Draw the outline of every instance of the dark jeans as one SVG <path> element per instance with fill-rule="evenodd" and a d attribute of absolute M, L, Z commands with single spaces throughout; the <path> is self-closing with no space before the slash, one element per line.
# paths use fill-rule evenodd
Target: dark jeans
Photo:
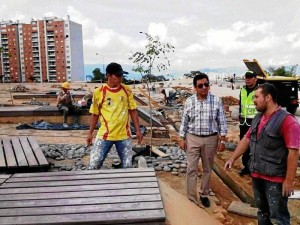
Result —
<path fill-rule="evenodd" d="M 244 154 L 242 156 L 242 163 L 244 167 L 244 168 L 249 170 L 249 166 L 250 154 L 250 148 L 248 148 Z M 240 140 L 242 139 L 247 132 L 249 128 L 250 127 L 245 124 L 244 125 L 240 125 Z M 247 123 L 250 124 L 251 124 L 251 121 L 247 120 Z"/>
<path fill-rule="evenodd" d="M 174 101 L 177 94 L 177 92 L 173 93 L 171 95 L 171 92 L 168 98 L 167 96 L 167 105 L 171 106 L 173 104 L 173 100 Z"/>
<path fill-rule="evenodd" d="M 252 178 L 255 203 L 258 208 L 258 214 L 257 212 L 258 220 L 258 225 L 290 225 L 290 215 L 288 209 L 288 198 L 282 196 L 282 183 L 278 183 L 256 178 Z"/>

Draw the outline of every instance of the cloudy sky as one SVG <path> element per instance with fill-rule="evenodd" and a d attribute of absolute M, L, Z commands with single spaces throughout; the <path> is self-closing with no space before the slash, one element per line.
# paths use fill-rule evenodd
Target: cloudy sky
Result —
<path fill-rule="evenodd" d="M 166 73 L 185 73 L 202 68 L 220 68 L 236 66 L 244 66 L 242 59 L 257 59 L 265 67 L 269 66 L 292 65 L 300 63 L 300 0 L 253 0 L 249 1 L 243 0 L 46 0 L 0 0 L 0 19 L 18 21 L 26 23 L 30 22 L 31 18 L 38 19 L 48 16 L 54 16 L 66 19 L 67 14 L 72 21 L 82 24 L 83 34 L 84 64 L 108 63 L 114 61 L 124 64 L 132 64 L 128 58 L 130 52 L 142 50 L 146 43 L 145 36 L 139 32 L 147 32 L 152 35 L 158 35 L 163 42 L 168 42 L 175 46 L 175 52 L 170 56 L 171 66 Z"/>

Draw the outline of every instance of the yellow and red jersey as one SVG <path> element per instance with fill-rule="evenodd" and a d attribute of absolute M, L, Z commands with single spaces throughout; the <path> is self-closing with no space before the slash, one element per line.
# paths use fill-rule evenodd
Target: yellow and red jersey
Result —
<path fill-rule="evenodd" d="M 111 88 L 106 84 L 94 90 L 92 106 L 90 108 L 90 113 L 94 114 L 99 116 L 100 127 L 96 136 L 101 139 L 114 141 L 127 139 L 131 136 L 129 123 L 130 119 L 128 110 L 132 110 L 137 108 L 136 102 L 135 102 L 131 88 L 127 86 L 122 84 L 117 88 Z"/>

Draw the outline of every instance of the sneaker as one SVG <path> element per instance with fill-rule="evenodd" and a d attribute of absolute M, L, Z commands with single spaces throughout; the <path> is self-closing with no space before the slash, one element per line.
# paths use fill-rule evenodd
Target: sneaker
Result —
<path fill-rule="evenodd" d="M 63 127 L 66 128 L 68 128 L 69 127 L 67 123 L 63 123 Z"/>
<path fill-rule="evenodd" d="M 209 190 L 209 194 L 208 192 L 209 196 L 215 196 L 216 194 L 211 190 Z"/>
<path fill-rule="evenodd" d="M 251 174 L 250 170 L 248 168 L 244 168 L 240 170 L 239 173 L 240 176 L 249 175 Z"/>
<path fill-rule="evenodd" d="M 210 201 L 208 197 L 200 197 L 200 200 L 203 206 L 207 208 L 211 207 L 210 206 Z"/>

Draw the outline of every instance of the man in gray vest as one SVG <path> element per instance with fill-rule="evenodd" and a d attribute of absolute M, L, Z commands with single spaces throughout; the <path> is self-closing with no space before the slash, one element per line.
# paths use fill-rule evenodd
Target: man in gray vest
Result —
<path fill-rule="evenodd" d="M 282 225 L 286 225 L 290 224 L 290 215 L 288 209 L 288 197 L 294 193 L 294 188 L 297 165 L 297 161 L 299 157 L 300 139 L 300 125 L 296 118 L 281 108 L 277 103 L 277 90 L 273 84 L 265 83 L 256 87 L 254 97 L 254 103 L 258 112 L 253 120 L 250 128 L 238 145 L 230 159 L 225 164 L 224 169 L 231 169 L 234 163 L 247 149 L 250 145 L 250 161 L 249 168 L 251 172 L 255 202 L 258 209 L 258 225 L 270 225 L 275 224 Z"/>

